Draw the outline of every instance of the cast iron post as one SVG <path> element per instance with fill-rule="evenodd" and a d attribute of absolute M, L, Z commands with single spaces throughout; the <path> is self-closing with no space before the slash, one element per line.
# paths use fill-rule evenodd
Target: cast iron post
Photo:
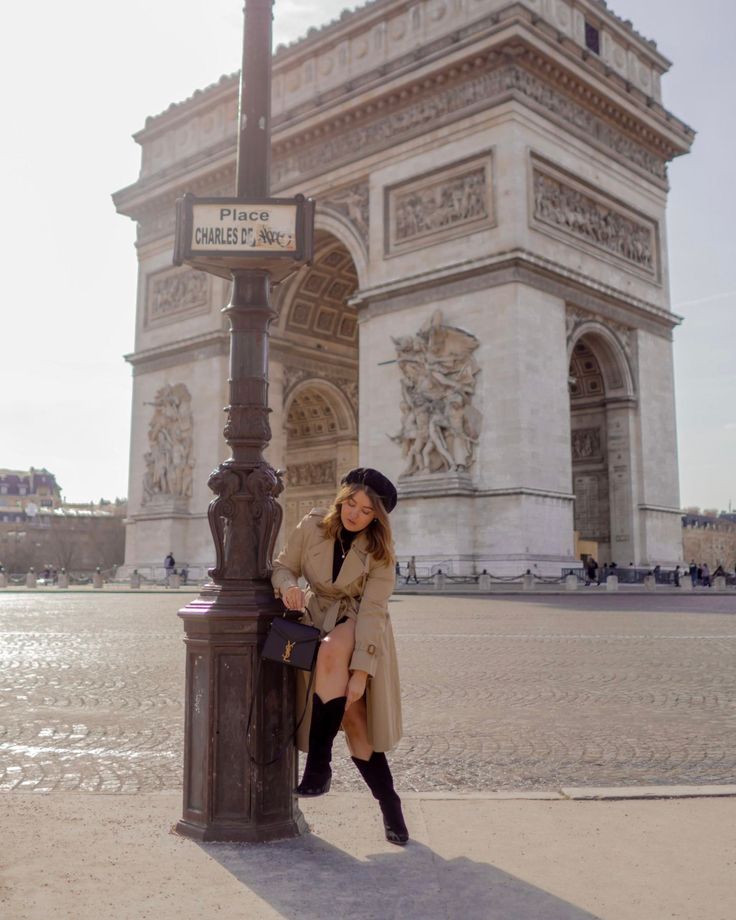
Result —
<path fill-rule="evenodd" d="M 270 298 L 270 272 L 256 267 L 232 269 L 232 299 L 224 311 L 230 323 L 229 403 L 224 434 L 233 455 L 212 472 L 208 484 L 216 496 L 207 511 L 215 545 L 216 564 L 198 598 L 181 610 L 187 652 L 183 815 L 177 826 L 179 832 L 203 840 L 256 842 L 296 836 L 307 830 L 293 791 L 296 780 L 296 753 L 288 742 L 294 729 L 294 680 L 290 669 L 264 664 L 256 686 L 259 645 L 272 618 L 284 609 L 274 599 L 270 578 L 270 561 L 283 514 L 276 500 L 283 488 L 279 475 L 262 457 L 271 437 L 268 403 L 268 334 L 275 315 Z M 237 195 L 241 198 L 266 198 L 270 185 L 271 30 L 273 0 L 246 0 L 240 92 L 237 163 Z M 258 765 L 271 760 L 286 745 L 286 753 L 271 766 Z M 246 724 L 253 703 L 252 727 L 246 742 Z"/>

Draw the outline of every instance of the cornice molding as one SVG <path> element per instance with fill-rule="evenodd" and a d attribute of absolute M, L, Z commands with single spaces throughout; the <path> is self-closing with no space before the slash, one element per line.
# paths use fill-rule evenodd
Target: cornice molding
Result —
<path fill-rule="evenodd" d="M 359 322 L 364 322 L 374 315 L 383 314 L 425 303 L 428 296 L 435 300 L 442 300 L 511 283 L 523 283 L 575 305 L 607 317 L 617 322 L 635 326 L 657 335 L 671 338 L 672 329 L 682 321 L 682 317 L 615 288 L 593 280 L 586 274 L 562 267 L 557 263 L 521 249 L 517 249 L 485 258 L 457 263 L 358 291 L 349 301 L 359 309 Z"/>
<path fill-rule="evenodd" d="M 227 355 L 229 348 L 229 333 L 223 329 L 184 339 L 172 344 L 168 344 L 140 350 L 124 355 L 124 359 L 132 366 L 134 375 L 156 371 L 191 361 L 216 356 Z"/>

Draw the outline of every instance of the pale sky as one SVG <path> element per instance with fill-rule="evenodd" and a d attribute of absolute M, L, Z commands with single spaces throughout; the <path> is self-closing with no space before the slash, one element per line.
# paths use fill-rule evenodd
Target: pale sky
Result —
<path fill-rule="evenodd" d="M 0 242 L 5 264 L 0 371 L 0 468 L 45 467 L 55 473 L 68 501 L 86 501 L 127 495 L 131 383 L 130 368 L 121 357 L 133 348 L 136 277 L 133 222 L 116 214 L 109 196 L 138 177 L 139 149 L 130 136 L 151 116 L 240 67 L 243 0 L 130 0 L 120 5 L 88 0 L 15 2 L 4 14 L 0 54 L 0 78 L 4 91 L 4 137 L 0 158 L 4 180 Z M 611 0 L 610 7 L 650 39 L 675 63 L 664 79 L 665 105 L 699 132 L 691 155 L 672 163 L 668 227 L 672 306 L 686 320 L 676 332 L 675 356 L 682 505 L 725 508 L 736 503 L 736 365 L 733 323 L 736 316 L 736 196 L 732 162 L 736 141 L 733 113 L 736 86 L 727 37 L 736 34 L 736 6 L 729 0 L 704 0 L 697 4 L 666 0 Z M 340 15 L 343 0 L 275 0 L 274 43 L 287 42 Z"/>

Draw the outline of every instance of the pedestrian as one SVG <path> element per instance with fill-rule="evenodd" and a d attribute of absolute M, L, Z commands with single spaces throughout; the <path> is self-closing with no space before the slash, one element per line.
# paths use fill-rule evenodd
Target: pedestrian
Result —
<path fill-rule="evenodd" d="M 416 567 L 416 561 L 415 556 L 412 555 L 407 565 L 406 583 L 407 585 L 412 578 L 418 585 L 418 581 Z"/>
<path fill-rule="evenodd" d="M 586 581 L 586 586 L 594 582 L 597 582 L 597 577 L 598 563 L 592 555 L 587 558 L 585 566 L 587 578 Z"/>
<path fill-rule="evenodd" d="M 180 577 L 182 585 L 186 585 L 188 577 L 188 569 L 186 563 L 180 570 Z"/>
<path fill-rule="evenodd" d="M 399 578 L 401 574 L 401 570 L 399 561 L 397 560 L 395 564 L 395 574 L 397 579 Z"/>
<path fill-rule="evenodd" d="M 688 569 L 690 578 L 691 578 L 692 586 L 695 587 L 697 583 L 697 566 L 694 560 L 692 559 Z"/>
<path fill-rule="evenodd" d="M 678 588 L 680 587 L 680 567 L 678 563 L 674 571 L 674 586 Z"/>
<path fill-rule="evenodd" d="M 346 474 L 328 512 L 314 508 L 297 526 L 273 565 L 272 583 L 288 610 L 305 610 L 303 620 L 320 628 L 325 635 L 318 653 L 311 700 L 307 699 L 308 683 L 307 672 L 299 672 L 297 711 L 306 713 L 297 735 L 298 748 L 307 753 L 306 767 L 296 791 L 299 796 L 321 796 L 330 790 L 333 741 L 342 726 L 353 761 L 380 806 L 387 840 L 400 846 L 408 841 L 408 833 L 385 752 L 394 748 L 402 736 L 401 700 L 396 652 L 387 604 L 395 586 L 395 560 L 389 514 L 398 502 L 395 486 L 377 470 L 359 467 Z M 297 582 L 303 576 L 308 588 L 302 591 Z"/>
<path fill-rule="evenodd" d="M 711 580 L 710 571 L 709 567 L 707 563 L 703 563 L 702 568 L 701 582 L 703 587 L 711 587 Z"/>
<path fill-rule="evenodd" d="M 164 565 L 165 571 L 167 578 L 175 572 L 175 568 L 176 562 L 171 550 L 164 560 Z"/>
<path fill-rule="evenodd" d="M 660 583 L 661 567 L 658 563 L 653 570 L 653 574 L 655 579 L 655 583 L 658 584 Z"/>

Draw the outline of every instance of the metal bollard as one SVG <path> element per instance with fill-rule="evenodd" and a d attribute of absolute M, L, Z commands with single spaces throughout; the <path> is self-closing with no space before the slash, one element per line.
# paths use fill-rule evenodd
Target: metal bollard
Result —
<path fill-rule="evenodd" d="M 607 591 L 618 591 L 619 587 L 619 580 L 617 575 L 608 575 L 606 582 L 606 587 Z"/>
<path fill-rule="evenodd" d="M 573 591 L 577 590 L 578 586 L 578 579 L 576 575 L 572 574 L 568 574 L 565 579 L 565 587 L 567 591 Z"/>

